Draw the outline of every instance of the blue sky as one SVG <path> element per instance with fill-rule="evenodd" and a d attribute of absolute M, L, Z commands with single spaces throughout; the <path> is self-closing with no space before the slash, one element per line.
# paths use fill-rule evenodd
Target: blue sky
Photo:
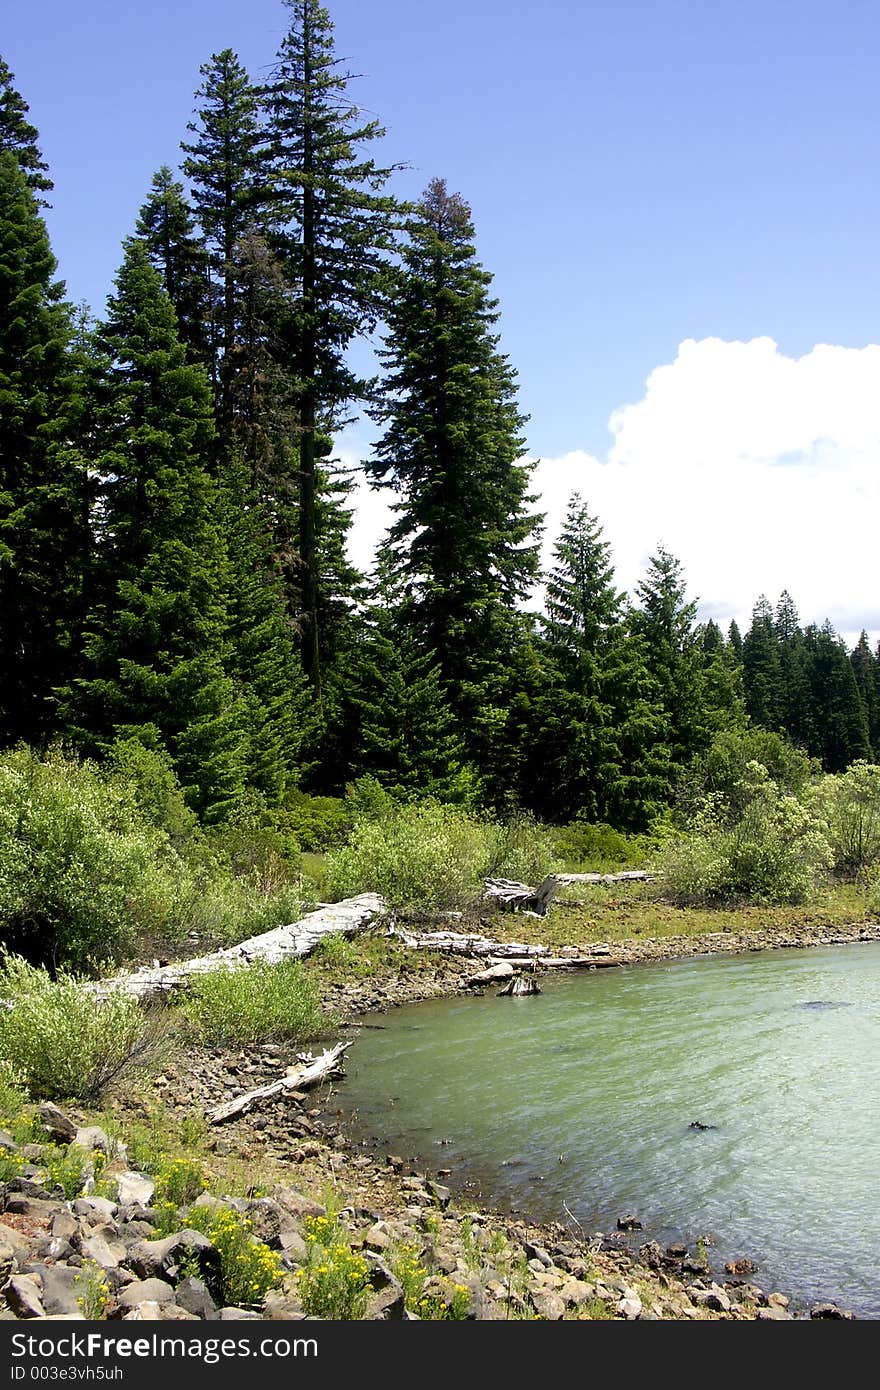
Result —
<path fill-rule="evenodd" d="M 333 0 L 338 50 L 361 75 L 354 93 L 387 126 L 384 156 L 411 164 L 395 187 L 413 196 L 438 174 L 473 205 L 480 259 L 495 276 L 504 349 L 518 370 L 530 453 L 542 460 L 536 476 L 548 514 L 548 546 L 568 492 L 576 486 L 606 526 L 622 587 L 632 588 L 659 541 L 680 555 L 703 614 L 744 621 L 758 593 L 790 588 L 806 622 L 830 616 L 842 633 L 880 632 L 880 595 L 873 586 L 873 518 L 880 491 L 880 354 L 870 351 L 880 332 L 880 183 L 878 169 L 880 9 L 868 0 L 547 0 L 540 6 L 508 0 L 448 0 L 441 6 L 417 6 L 410 0 Z M 153 172 L 164 161 L 176 166 L 202 61 L 232 46 L 255 77 L 271 62 L 287 22 L 281 0 L 154 0 L 148 5 L 92 0 L 7 0 L 0 49 L 29 105 L 57 186 L 48 225 L 70 296 L 100 309 Z M 361 523 L 361 546 L 367 547 L 381 512 L 368 502 Z M 364 452 L 370 433 L 355 430 L 343 441 L 353 457 Z"/>

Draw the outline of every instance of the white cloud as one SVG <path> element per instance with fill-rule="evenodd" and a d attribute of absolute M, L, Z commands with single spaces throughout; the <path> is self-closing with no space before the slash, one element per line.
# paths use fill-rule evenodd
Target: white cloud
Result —
<path fill-rule="evenodd" d="M 783 587 L 790 590 L 804 622 L 830 620 L 852 642 L 863 624 L 876 641 L 878 630 L 877 522 L 880 517 L 880 345 L 857 350 L 820 344 L 799 359 L 785 356 L 769 337 L 730 343 L 715 338 L 682 343 L 675 361 L 650 373 L 643 398 L 614 412 L 609 423 L 615 440 L 604 462 L 578 450 L 538 464 L 537 481 L 549 516 L 545 549 L 549 551 L 570 491 L 576 488 L 601 522 L 613 549 L 620 586 L 632 592 L 659 542 L 682 561 L 691 595 L 700 598 L 702 616 L 748 624 L 755 600 L 764 592 L 774 604 Z"/>
<path fill-rule="evenodd" d="M 538 463 L 534 481 L 547 517 L 544 554 L 548 558 L 571 492 L 576 489 L 600 521 L 613 551 L 619 586 L 632 594 L 660 542 L 682 561 L 691 597 L 699 597 L 701 617 L 713 616 L 725 629 L 732 617 L 747 627 L 755 600 L 764 592 L 774 604 L 783 587 L 790 590 L 804 623 L 829 618 L 850 643 L 864 625 L 875 644 L 880 634 L 880 577 L 877 572 L 877 532 L 880 521 L 880 345 L 856 349 L 820 344 L 800 358 L 787 357 L 769 337 L 740 343 L 712 338 L 682 342 L 675 360 L 651 372 L 641 401 L 616 409 L 608 423 L 615 440 L 604 461 L 578 449 Z M 366 565 L 387 518 L 387 504 L 372 493 L 359 502 L 352 548 L 359 564 Z"/>

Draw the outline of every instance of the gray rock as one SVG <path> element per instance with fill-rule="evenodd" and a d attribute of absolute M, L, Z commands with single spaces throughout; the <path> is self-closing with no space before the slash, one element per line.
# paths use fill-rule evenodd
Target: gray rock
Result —
<path fill-rule="evenodd" d="M 77 1132 L 77 1125 L 63 1112 L 51 1102 L 45 1102 L 40 1105 L 40 1118 L 44 1129 L 58 1142 L 69 1144 L 75 1140 Z"/>
<path fill-rule="evenodd" d="M 446 1210 L 450 1203 L 452 1194 L 449 1188 L 434 1181 L 429 1181 L 427 1185 L 427 1190 L 430 1195 L 442 1210 Z"/>
<path fill-rule="evenodd" d="M 42 1285 L 41 1301 L 47 1315 L 56 1317 L 61 1315 L 82 1316 L 81 1310 L 77 1301 L 82 1292 L 80 1271 L 76 1268 L 59 1264 L 40 1263 L 31 1267 L 34 1273 L 38 1274 Z"/>
<path fill-rule="evenodd" d="M 97 1233 L 81 1241 L 80 1249 L 83 1257 L 92 1261 L 106 1270 L 115 1268 L 126 1258 L 126 1247 L 121 1242 L 109 1241 L 102 1233 Z"/>
<path fill-rule="evenodd" d="M 3 1293 L 9 1308 L 20 1318 L 40 1318 L 46 1316 L 46 1311 L 41 1300 L 41 1291 L 36 1277 L 24 1274 L 12 1275 L 4 1286 Z"/>
<path fill-rule="evenodd" d="M 175 1291 L 175 1302 L 181 1307 L 203 1320 L 216 1320 L 218 1316 L 218 1308 L 205 1283 L 197 1278 L 188 1276 L 177 1285 Z"/>
<path fill-rule="evenodd" d="M 617 1229 L 620 1231 L 629 1231 L 640 1230 L 643 1228 L 643 1224 L 639 1218 L 632 1214 L 626 1214 L 617 1217 Z"/>
<path fill-rule="evenodd" d="M 633 1291 L 628 1289 L 627 1294 L 621 1298 L 617 1305 L 617 1311 L 628 1320 L 636 1320 L 642 1317 L 643 1307 L 640 1297 Z"/>
<path fill-rule="evenodd" d="M 199 1320 L 195 1315 L 173 1303 L 146 1300 L 138 1304 L 123 1315 L 123 1320 L 165 1321 Z"/>
<path fill-rule="evenodd" d="M 193 1251 L 199 1256 L 200 1266 L 210 1257 L 211 1262 L 216 1261 L 216 1253 L 210 1239 L 202 1233 L 191 1229 L 185 1229 L 159 1240 L 139 1241 L 130 1246 L 127 1253 L 127 1262 L 133 1271 L 142 1279 L 158 1276 L 177 1266 L 181 1251 Z"/>
<path fill-rule="evenodd" d="M 118 1203 L 123 1206 L 129 1206 L 133 1204 L 138 1204 L 147 1208 L 154 1194 L 156 1185 L 154 1179 L 143 1173 L 132 1171 L 127 1171 L 117 1175 L 115 1179 Z"/>
<path fill-rule="evenodd" d="M 308 1248 L 305 1241 L 301 1235 L 295 1231 L 282 1232 L 279 1238 L 279 1245 L 285 1260 L 291 1263 L 300 1264 L 308 1258 Z"/>
<path fill-rule="evenodd" d="M 845 1311 L 832 1302 L 825 1302 L 812 1305 L 810 1309 L 810 1319 L 854 1320 L 854 1314 L 849 1311 Z"/>
<path fill-rule="evenodd" d="M 760 1307 L 756 1314 L 756 1320 L 792 1320 L 792 1315 L 786 1310 L 777 1306 Z"/>
<path fill-rule="evenodd" d="M 131 1309 L 148 1302 L 158 1304 L 174 1302 L 175 1297 L 175 1289 L 168 1283 L 155 1277 L 141 1280 L 137 1280 L 126 1287 L 119 1295 L 118 1301 L 120 1306 L 126 1309 Z"/>
<path fill-rule="evenodd" d="M 716 1311 L 729 1312 L 731 1308 L 730 1298 L 720 1286 L 713 1284 L 706 1290 L 691 1290 L 691 1300 L 697 1306 L 706 1307 Z"/>
<path fill-rule="evenodd" d="M 277 1291 L 270 1291 L 265 1297 L 263 1305 L 263 1317 L 269 1320 L 301 1320 L 306 1316 L 301 1304 L 297 1298 L 290 1294 Z"/>
<path fill-rule="evenodd" d="M 116 1153 L 120 1146 L 114 1144 L 104 1130 L 98 1126 L 87 1126 L 76 1129 L 74 1140 L 75 1144 L 87 1152 L 98 1150 L 109 1156 Z"/>
<path fill-rule="evenodd" d="M 231 1320 L 261 1320 L 261 1314 L 252 1310 L 248 1310 L 233 1306 L 228 1306 L 221 1309 L 219 1319 L 224 1321 Z"/>
<path fill-rule="evenodd" d="M 535 1311 L 543 1320 L 559 1320 L 564 1317 L 566 1306 L 564 1299 L 557 1293 L 546 1289 L 530 1292 L 530 1298 Z"/>
<path fill-rule="evenodd" d="M 54 1199 L 40 1199 L 18 1191 L 7 1192 L 4 1207 L 5 1213 L 32 1217 L 40 1221 L 47 1221 L 58 1213 L 67 1211 L 66 1205 L 62 1202 Z"/>
<path fill-rule="evenodd" d="M 89 1220 L 94 1224 L 98 1222 L 110 1222 L 116 1214 L 118 1209 L 117 1204 L 106 1198 L 98 1196 L 88 1196 L 77 1198 L 72 1204 L 74 1213 Z"/>
<path fill-rule="evenodd" d="M 272 1190 L 272 1195 L 276 1202 L 290 1214 L 300 1217 L 326 1215 L 326 1208 L 293 1188 L 285 1185 L 278 1185 Z"/>

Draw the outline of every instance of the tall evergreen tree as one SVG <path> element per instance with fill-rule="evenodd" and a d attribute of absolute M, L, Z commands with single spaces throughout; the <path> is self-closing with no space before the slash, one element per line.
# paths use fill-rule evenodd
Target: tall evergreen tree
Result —
<path fill-rule="evenodd" d="M 70 352 L 72 327 L 70 307 L 63 302 L 64 285 L 54 279 L 56 268 L 43 219 L 14 152 L 0 151 L 0 743 L 43 739 L 55 729 L 53 689 L 72 676 L 81 614 L 81 579 L 88 539 L 86 469 L 70 443 L 79 406 Z"/>
<path fill-rule="evenodd" d="M 498 349 L 497 302 L 489 296 L 490 276 L 475 259 L 473 226 L 468 205 L 439 179 L 432 181 L 416 210 L 400 267 L 391 274 L 381 394 L 370 414 L 386 428 L 367 467 L 375 484 L 394 487 L 400 495 L 390 536 L 396 572 L 406 590 L 405 613 L 424 651 L 437 652 L 447 695 L 475 763 L 484 768 L 493 745 L 507 736 L 505 725 L 511 698 L 510 676 L 524 629 L 515 604 L 527 593 L 537 571 L 537 548 L 533 539 L 540 518 L 529 510 L 529 466 L 522 461 L 524 420 L 516 403 L 515 372 Z"/>
<path fill-rule="evenodd" d="M 376 601 L 368 608 L 349 667 L 351 674 L 347 695 L 354 707 L 356 732 L 352 747 L 351 776 L 373 775 L 393 795 L 403 798 L 433 796 L 443 800 L 455 800 L 468 782 L 461 742 L 456 733 L 453 716 L 444 698 L 440 668 L 434 653 L 419 651 L 407 626 L 399 621 L 398 594 L 385 557 L 380 556 Z"/>
<path fill-rule="evenodd" d="M 824 770 L 833 773 L 843 771 L 855 759 L 871 759 L 867 715 L 859 691 L 854 671 L 843 642 L 827 620 L 820 628 L 809 626 L 805 633 L 813 707 L 814 742 L 808 751 L 821 759 Z"/>
<path fill-rule="evenodd" d="M 229 569 L 217 516 L 217 494 L 205 463 L 211 452 L 214 426 L 210 390 L 203 368 L 186 362 L 186 350 L 177 338 L 175 311 L 140 240 L 129 240 L 100 339 L 113 367 L 109 403 L 102 419 L 101 453 L 96 461 L 103 487 L 95 520 L 99 536 L 95 600 L 86 624 L 85 669 L 67 695 L 67 712 L 81 743 L 97 750 L 121 736 L 133 736 L 169 750 L 191 806 L 209 819 L 221 819 L 242 789 L 244 773 L 240 707 L 224 667 Z"/>
<path fill-rule="evenodd" d="M 665 712 L 671 761 L 674 768 L 682 768 L 708 744 L 715 729 L 723 722 L 724 711 L 713 708 L 705 676 L 705 663 L 696 623 L 697 603 L 688 599 L 682 563 L 661 545 L 650 562 L 646 578 L 636 587 L 640 606 L 632 611 L 632 628 L 643 638 L 648 668 L 657 685 L 660 702 Z"/>
<path fill-rule="evenodd" d="M 163 165 L 153 177 L 150 195 L 141 209 L 136 226 L 137 236 L 144 241 L 152 262 L 175 309 L 179 336 L 190 352 L 191 359 L 203 363 L 210 372 L 213 365 L 210 337 L 212 306 L 207 254 L 201 239 L 196 235 L 192 213 L 185 196 L 183 185 L 175 179 L 168 165 Z"/>
<path fill-rule="evenodd" d="M 774 617 L 774 630 L 778 647 L 779 681 L 779 706 L 780 726 L 796 745 L 805 748 L 814 743 L 813 714 L 807 652 L 796 606 L 788 591 L 784 589 L 777 604 Z"/>
<path fill-rule="evenodd" d="M 29 107 L 14 85 L 14 74 L 0 56 L 0 152 L 8 151 L 13 154 L 26 179 L 38 206 L 49 206 L 40 195 L 53 189 L 53 184 L 48 175 L 48 165 L 43 159 L 38 143 L 40 134 L 28 119 Z"/>
<path fill-rule="evenodd" d="M 272 805 L 282 801 L 286 792 L 298 783 L 305 763 L 307 767 L 316 733 L 309 695 L 287 609 L 282 573 L 276 561 L 271 523 L 252 487 L 246 466 L 229 466 L 223 488 L 223 518 L 231 576 L 226 668 L 235 683 L 245 735 L 245 767 L 247 784 L 260 790 Z"/>
<path fill-rule="evenodd" d="M 219 385 L 218 412 L 221 429 L 221 448 L 229 453 L 233 410 L 233 353 L 238 340 L 241 288 L 235 250 L 244 236 L 260 227 L 258 207 L 266 185 L 265 148 L 257 93 L 236 53 L 226 48 L 199 69 L 204 81 L 195 95 L 201 104 L 188 128 L 196 138 L 181 145 L 185 155 L 183 170 L 192 187 L 193 204 L 209 252 L 220 301 L 213 340 L 216 356 L 213 377 Z"/>
<path fill-rule="evenodd" d="M 346 403 L 364 396 L 367 385 L 353 374 L 346 351 L 355 336 L 374 327 L 378 315 L 380 274 L 392 242 L 396 219 L 395 201 L 381 192 L 392 170 L 379 166 L 365 151 L 385 132 L 376 120 L 365 120 L 347 91 L 352 78 L 334 54 L 333 26 L 326 8 L 312 0 L 285 0 L 291 22 L 264 92 L 271 156 L 271 209 L 275 242 L 296 296 L 296 310 L 290 324 L 289 367 L 298 387 L 299 443 L 299 551 L 304 664 L 314 686 L 320 691 L 320 582 L 318 552 L 319 437 L 334 425 Z"/>
<path fill-rule="evenodd" d="M 784 726 L 782 676 L 780 667 L 779 644 L 772 608 L 766 596 L 762 594 L 754 606 L 750 628 L 743 640 L 743 669 L 746 709 L 753 722 L 778 733 Z"/>
<path fill-rule="evenodd" d="M 616 590 L 609 546 L 598 523 L 575 493 L 554 551 L 554 564 L 546 584 L 546 608 L 543 675 L 532 701 L 532 723 L 524 798 L 532 808 L 553 821 L 578 817 L 633 827 L 646 825 L 668 794 L 668 757 L 661 744 L 665 726 L 662 711 L 650 700 L 655 688 L 648 673 L 642 640 L 631 632 L 624 620 L 624 595 Z"/>
<path fill-rule="evenodd" d="M 858 688 L 867 717 L 869 738 L 875 758 L 880 756 L 880 664 L 871 649 L 866 632 L 862 630 L 859 640 L 851 654 L 850 659 Z"/>

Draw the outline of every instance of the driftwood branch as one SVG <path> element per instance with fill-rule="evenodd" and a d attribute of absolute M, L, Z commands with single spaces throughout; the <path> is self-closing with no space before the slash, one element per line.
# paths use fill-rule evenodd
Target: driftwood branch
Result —
<path fill-rule="evenodd" d="M 212 1126 L 246 1113 L 259 1101 L 281 1095 L 288 1092 L 308 1089 L 319 1082 L 344 1073 L 341 1058 L 352 1043 L 340 1043 L 316 1057 L 309 1055 L 299 1057 L 300 1065 L 287 1075 L 274 1082 L 250 1091 L 222 1104 L 209 1113 L 207 1119 Z"/>
<path fill-rule="evenodd" d="M 193 976 L 224 968 L 246 967 L 258 961 L 272 964 L 310 954 L 322 939 L 333 934 L 349 936 L 367 928 L 386 910 L 384 900 L 377 894 L 367 893 L 322 908 L 309 914 L 298 922 L 280 927 L 208 955 L 163 966 L 146 967 L 102 981 L 95 989 L 102 996 L 112 989 L 121 990 L 144 1001 L 163 996 L 174 990 L 188 987 Z"/>

